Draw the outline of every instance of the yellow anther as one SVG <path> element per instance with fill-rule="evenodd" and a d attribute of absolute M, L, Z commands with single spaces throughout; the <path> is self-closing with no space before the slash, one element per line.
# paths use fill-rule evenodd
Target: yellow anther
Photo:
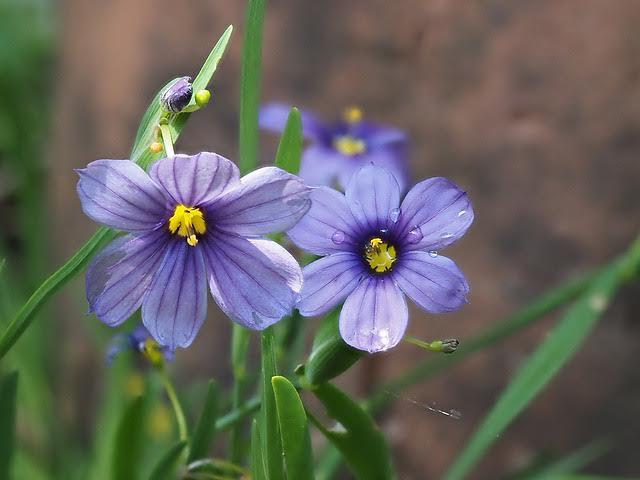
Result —
<path fill-rule="evenodd" d="M 161 349 L 160 345 L 156 341 L 151 338 L 145 340 L 142 351 L 143 355 L 148 359 L 151 364 L 155 366 L 161 366 L 164 362 L 164 356 Z"/>
<path fill-rule="evenodd" d="M 360 154 L 365 153 L 366 149 L 366 145 L 364 141 L 360 139 L 347 135 L 336 138 L 333 143 L 335 149 L 341 153 L 348 156 L 352 156 Z"/>
<path fill-rule="evenodd" d="M 344 109 L 343 113 L 343 117 L 344 121 L 350 124 L 354 124 L 358 123 L 362 120 L 363 116 L 363 112 L 359 107 L 355 106 L 351 106 Z"/>
<path fill-rule="evenodd" d="M 378 273 L 383 273 L 388 271 L 391 269 L 397 258 L 396 250 L 394 246 L 390 245 L 379 237 L 374 237 L 369 241 L 365 247 L 365 257 L 371 269 Z"/>
<path fill-rule="evenodd" d="M 173 215 L 169 221 L 169 228 L 170 232 L 186 238 L 187 244 L 193 247 L 199 243 L 196 234 L 201 235 L 206 232 L 206 225 L 204 217 L 199 208 L 189 207 L 181 204 L 176 207 Z"/>

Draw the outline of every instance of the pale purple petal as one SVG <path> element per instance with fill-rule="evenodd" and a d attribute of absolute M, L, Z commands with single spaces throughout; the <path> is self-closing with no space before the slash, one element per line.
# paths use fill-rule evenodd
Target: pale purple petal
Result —
<path fill-rule="evenodd" d="M 348 158 L 334 150 L 321 145 L 311 145 L 303 152 L 299 174 L 308 186 L 335 186 L 345 170 L 349 170 L 352 173 L 353 168 L 347 162 Z"/>
<path fill-rule="evenodd" d="M 404 295 L 389 276 L 370 276 L 359 284 L 357 288 L 347 297 L 341 312 L 339 322 L 340 333 L 345 342 L 355 348 L 371 352 L 384 351 L 397 345 L 402 338 L 406 329 L 408 321 L 408 309 Z"/>
<path fill-rule="evenodd" d="M 394 177 L 399 185 L 399 189 L 402 193 L 407 187 L 408 183 L 408 171 L 406 154 L 399 154 L 387 149 L 383 150 L 371 151 L 366 154 L 350 157 L 339 154 L 343 157 L 340 162 L 338 182 L 342 187 L 346 189 L 354 175 L 362 168 L 371 164 L 387 169 Z"/>
<path fill-rule="evenodd" d="M 292 107 L 286 104 L 274 102 L 265 105 L 260 109 L 259 118 L 259 126 L 262 129 L 279 133 L 283 132 L 290 112 Z M 318 119 L 315 115 L 305 110 L 300 110 L 301 115 L 304 138 L 315 140 L 325 136 L 326 127 L 322 121 Z"/>
<path fill-rule="evenodd" d="M 453 261 L 449 258 L 421 251 L 410 251 L 403 254 L 400 261 L 393 271 L 392 276 L 404 293 L 423 309 L 431 313 L 442 313 L 458 310 L 463 304 L 467 303 L 466 296 L 469 291 L 469 286 L 464 275 Z"/>
<path fill-rule="evenodd" d="M 126 231 L 137 232 L 154 229 L 162 223 L 165 210 L 166 199 L 160 187 L 154 183 L 145 171 L 134 163 L 128 160 L 97 160 L 89 164 L 86 168 L 77 170 L 80 177 L 77 186 L 77 191 L 85 214 L 93 220 L 110 227 Z"/>
<path fill-rule="evenodd" d="M 347 203 L 359 225 L 363 228 L 371 231 L 389 228 L 391 212 L 398 209 L 400 202 L 400 193 L 397 181 L 389 171 L 380 167 L 370 165 L 362 168 L 353 176 L 347 188 L 345 195 Z"/>
<path fill-rule="evenodd" d="M 416 250 L 438 250 L 451 244 L 463 236 L 472 223 L 474 218 L 473 208 L 466 193 L 448 179 L 440 177 L 434 177 L 419 183 L 410 190 L 401 205 L 401 214 L 397 231 L 403 232 L 401 239 L 407 249 Z"/>
<path fill-rule="evenodd" d="M 149 292 L 142 304 L 142 319 L 145 326 L 158 343 L 171 349 L 190 346 L 206 317 L 207 305 L 207 280 L 202 248 L 189 246 L 182 238 L 175 238 L 170 241 L 160 266 L 149 288 Z"/>
<path fill-rule="evenodd" d="M 261 235 L 269 233 L 288 230 L 304 215 L 309 208 L 311 203 L 309 199 L 310 189 L 304 184 L 300 178 L 275 167 L 265 167 L 252 172 L 241 179 L 241 185 L 209 206 L 205 217 L 221 229 L 242 235 Z"/>
<path fill-rule="evenodd" d="M 150 176 L 167 191 L 176 203 L 192 207 L 197 207 L 214 199 L 239 186 L 240 173 L 238 169 L 234 163 L 218 154 L 207 152 L 202 152 L 192 156 L 179 154 L 171 158 L 165 158 L 155 163 L 150 170 Z"/>
<path fill-rule="evenodd" d="M 248 328 L 261 330 L 275 323 L 285 316 L 290 314 L 299 296 L 303 280 L 302 271 L 293 256 L 277 243 L 266 239 L 248 239 L 216 231 L 208 234 L 203 240 L 205 256 L 211 292 L 218 305 L 232 320 Z"/>
<path fill-rule="evenodd" d="M 406 147 L 408 142 L 407 134 L 402 130 L 396 128 L 376 126 L 372 133 L 367 136 L 367 147 L 372 150 L 386 148 Z"/>
<path fill-rule="evenodd" d="M 148 233 L 141 236 L 127 235 L 118 238 L 105 247 L 93 260 L 88 268 L 86 276 L 86 293 L 90 309 L 101 321 L 110 326 L 117 326 L 131 316 L 142 304 L 142 300 L 163 257 L 166 246 L 166 232 L 160 230 Z"/>
<path fill-rule="evenodd" d="M 360 232 L 343 194 L 327 187 L 313 188 L 310 196 L 311 202 L 311 207 L 304 217 L 288 232 L 288 236 L 297 246 L 314 254 L 323 255 L 341 251 L 351 251 L 360 239 Z"/>
<path fill-rule="evenodd" d="M 303 268 L 304 282 L 298 307 L 301 314 L 305 316 L 312 316 L 324 314 L 333 308 L 351 293 L 358 284 L 365 273 L 363 259 L 356 254 L 345 252 L 339 252 L 315 261 Z"/>

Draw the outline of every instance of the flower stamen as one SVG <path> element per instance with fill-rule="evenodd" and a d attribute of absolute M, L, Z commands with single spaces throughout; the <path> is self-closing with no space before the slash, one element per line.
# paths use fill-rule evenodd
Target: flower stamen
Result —
<path fill-rule="evenodd" d="M 358 138 L 348 135 L 343 135 L 345 136 L 340 136 L 334 139 L 333 144 L 334 148 L 344 155 L 351 156 L 362 154 L 366 152 L 366 145 L 364 141 Z"/>
<path fill-rule="evenodd" d="M 374 237 L 368 241 L 365 247 L 365 259 L 373 271 L 377 273 L 384 273 L 390 271 L 397 258 L 396 248 L 378 237 Z"/>
<path fill-rule="evenodd" d="M 198 240 L 197 235 L 203 235 L 206 231 L 206 225 L 204 217 L 199 208 L 190 207 L 180 204 L 175 208 L 173 216 L 169 219 L 169 228 L 170 232 L 186 238 L 187 244 L 194 247 L 198 244 Z"/>

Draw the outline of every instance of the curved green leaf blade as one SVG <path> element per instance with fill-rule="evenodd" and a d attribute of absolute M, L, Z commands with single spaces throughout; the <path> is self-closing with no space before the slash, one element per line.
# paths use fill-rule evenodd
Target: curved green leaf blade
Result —
<path fill-rule="evenodd" d="M 262 443 L 259 425 L 257 421 L 254 419 L 252 424 L 251 433 L 251 471 L 253 480 L 266 480 L 266 477 L 264 461 L 262 453 Z"/>
<path fill-rule="evenodd" d="M 13 372 L 0 379 L 0 474 L 0 478 L 8 480 L 12 478 L 11 469 L 15 444 L 16 403 L 16 399 L 18 376 L 18 372 Z"/>
<path fill-rule="evenodd" d="M 334 446 L 339 450 L 348 466 L 357 479 L 366 480 L 386 480 L 394 477 L 390 452 L 382 432 L 378 429 L 370 415 L 357 403 L 336 387 L 328 383 L 313 386 L 312 391 L 324 406 L 328 415 L 336 421 L 336 426 L 329 428 L 325 427 L 312 417 L 312 421 Z"/>
<path fill-rule="evenodd" d="M 274 391 L 272 385 L 272 378 L 277 375 L 275 336 L 272 326 L 262 332 L 261 340 L 262 352 L 262 408 L 261 412 L 262 420 L 260 431 L 262 442 L 262 452 L 266 469 L 267 479 L 272 480 L 284 480 L 284 466 L 282 456 L 282 446 L 279 428 L 278 417 L 275 401 Z"/>
<path fill-rule="evenodd" d="M 204 405 L 199 419 L 192 436 L 191 445 L 188 460 L 189 463 L 197 459 L 207 457 L 216 432 L 216 423 L 218 412 L 218 401 L 219 393 L 215 381 L 210 381 Z"/>
<path fill-rule="evenodd" d="M 150 475 L 149 480 L 172 480 L 176 478 L 176 470 L 182 454 L 187 445 L 187 441 L 180 441 L 174 445 L 163 455 Z"/>
<path fill-rule="evenodd" d="M 274 393 L 282 444 L 285 466 L 286 478 L 291 479 L 301 480 L 313 479 L 313 460 L 306 413 L 302 402 L 295 387 L 283 376 L 274 376 L 271 381 Z"/>
<path fill-rule="evenodd" d="M 303 135 L 301 115 L 298 109 L 293 107 L 288 116 L 284 131 L 281 137 L 275 159 L 275 165 L 290 173 L 296 174 L 299 172 L 303 146 Z"/>
<path fill-rule="evenodd" d="M 444 477 L 448 480 L 460 480 L 466 476 L 494 442 L 507 427 L 533 400 L 576 352 L 593 328 L 613 295 L 628 274 L 630 266 L 636 267 L 640 248 L 635 243 L 628 255 L 604 269 L 581 298 L 576 302 L 560 320 L 536 351 L 517 373 L 515 377 L 503 392 L 497 402 L 478 428 L 469 443 Z"/>
<path fill-rule="evenodd" d="M 134 399 L 127 407 L 120 421 L 116 435 L 112 469 L 112 480 L 118 480 L 126 479 L 131 480 L 138 480 L 140 468 L 146 417 L 146 406 L 145 398 L 141 396 Z"/>

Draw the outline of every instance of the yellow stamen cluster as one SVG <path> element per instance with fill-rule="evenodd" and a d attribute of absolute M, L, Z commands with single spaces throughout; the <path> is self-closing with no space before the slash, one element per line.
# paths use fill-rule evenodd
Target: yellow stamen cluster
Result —
<path fill-rule="evenodd" d="M 169 228 L 170 232 L 186 238 L 188 245 L 192 246 L 196 246 L 198 242 L 197 234 L 201 235 L 206 232 L 206 225 L 204 217 L 200 209 L 186 206 L 181 204 L 176 207 L 173 215 L 169 221 Z"/>
<path fill-rule="evenodd" d="M 397 254 L 394 246 L 390 245 L 379 237 L 374 237 L 365 245 L 365 258 L 372 270 L 378 273 L 383 273 L 390 270 L 397 259 Z"/>
<path fill-rule="evenodd" d="M 343 114 L 343 118 L 345 122 L 352 124 L 358 123 L 362 120 L 363 116 L 363 112 L 359 107 L 355 106 L 351 106 L 344 109 Z"/>
<path fill-rule="evenodd" d="M 349 135 L 345 135 L 336 138 L 333 143 L 335 149 L 341 153 L 348 156 L 352 156 L 360 154 L 365 153 L 366 149 L 366 145 L 364 141 L 360 139 L 353 137 Z"/>
<path fill-rule="evenodd" d="M 152 365 L 157 366 L 161 366 L 164 362 L 164 357 L 160 345 L 156 341 L 151 338 L 146 339 L 142 348 L 142 353 Z"/>

